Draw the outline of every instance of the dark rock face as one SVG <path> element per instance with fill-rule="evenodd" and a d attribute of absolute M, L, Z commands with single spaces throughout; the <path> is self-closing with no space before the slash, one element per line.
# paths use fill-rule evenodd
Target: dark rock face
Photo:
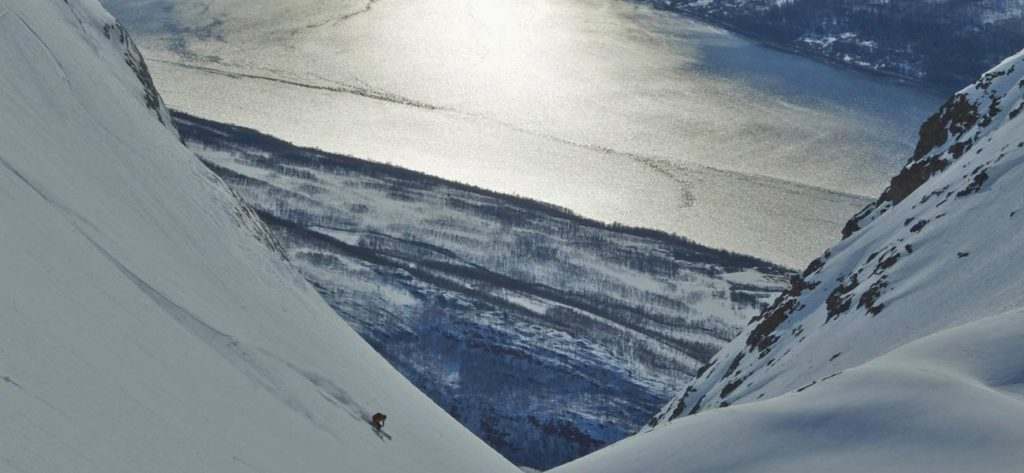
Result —
<path fill-rule="evenodd" d="M 872 220 L 893 206 L 901 202 L 933 176 L 942 172 L 974 147 L 981 130 L 991 125 L 993 117 L 1000 113 L 998 96 L 988 92 L 992 80 L 1013 71 L 1013 66 L 1006 71 L 986 74 L 973 85 L 972 90 L 982 92 L 980 99 L 967 92 L 957 93 L 942 106 L 939 111 L 925 122 L 919 133 L 919 141 L 911 158 L 902 171 L 892 179 L 889 186 L 875 202 L 861 211 L 845 225 L 842 234 L 843 238 L 848 238 L 864 226 L 866 221 Z M 983 170 L 979 170 L 975 179 L 981 181 L 976 185 L 979 189 L 986 179 Z M 967 133 L 975 129 L 973 134 Z"/>
<path fill-rule="evenodd" d="M 168 112 L 150 74 L 148 67 L 141 53 L 138 49 L 127 30 L 119 23 L 103 25 L 103 34 L 107 39 L 117 43 L 123 51 L 125 62 L 135 74 L 143 89 L 145 103 L 148 108 L 153 111 L 157 119 L 166 126 L 173 129 Z"/>

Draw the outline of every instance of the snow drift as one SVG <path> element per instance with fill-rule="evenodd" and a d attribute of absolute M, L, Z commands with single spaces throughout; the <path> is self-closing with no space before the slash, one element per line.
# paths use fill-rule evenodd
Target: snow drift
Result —
<path fill-rule="evenodd" d="M 1010 58 L 956 95 L 923 125 L 915 154 L 881 197 L 854 217 L 844 231 L 845 239 L 815 261 L 769 309 L 753 320 L 651 424 L 652 430 L 563 467 L 558 472 L 777 471 L 1018 471 L 1024 462 L 1024 365 L 1017 346 L 1024 337 L 1024 248 L 1019 237 L 1024 229 L 1024 117 L 1024 52 Z"/>
<path fill-rule="evenodd" d="M 0 4 L 0 282 L 0 470 L 24 472 L 294 471 L 299 472 L 486 472 L 517 471 L 415 389 L 368 347 L 272 249 L 264 226 L 178 140 L 142 60 L 124 30 L 93 0 L 6 0 Z M 388 413 L 390 441 L 375 436 L 364 418 L 378 409 Z"/>

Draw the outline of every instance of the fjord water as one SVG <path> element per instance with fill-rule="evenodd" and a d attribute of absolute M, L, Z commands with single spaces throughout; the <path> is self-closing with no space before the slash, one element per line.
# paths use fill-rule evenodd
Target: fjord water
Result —
<path fill-rule="evenodd" d="M 821 63 L 754 44 L 731 33 L 668 13 L 618 0 L 390 0 L 348 1 L 300 0 L 104 0 L 139 35 L 157 83 L 171 106 L 203 117 L 248 126 L 300 144 L 408 167 L 444 177 L 562 205 L 586 216 L 675 232 L 704 244 L 758 256 L 790 266 L 800 266 L 836 240 L 841 224 L 882 188 L 910 154 L 919 123 L 941 103 L 940 97 L 884 78 Z"/>

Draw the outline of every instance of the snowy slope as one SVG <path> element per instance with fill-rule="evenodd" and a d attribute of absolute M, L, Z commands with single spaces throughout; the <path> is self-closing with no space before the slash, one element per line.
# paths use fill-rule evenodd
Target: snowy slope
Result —
<path fill-rule="evenodd" d="M 225 186 L 177 141 L 163 108 L 131 43 L 95 0 L 4 0 L 0 5 L 0 205 L 0 327 L 0 470 L 22 472 L 215 472 L 289 471 L 428 472 L 517 471 L 404 380 L 332 312 L 311 287 L 266 246 L 266 231 Z M 377 409 L 390 413 L 390 442 L 373 435 L 363 418 Z"/>
<path fill-rule="evenodd" d="M 755 319 L 653 423 L 654 429 L 566 467 L 559 472 L 760 471 L 1018 471 L 1024 457 L 1018 446 L 1024 441 L 1024 368 L 1017 345 L 1024 335 L 1024 280 L 1021 276 L 1024 248 L 1019 237 L 1024 228 L 1024 198 L 1020 191 L 1024 170 L 1024 52 L 1010 58 L 954 97 L 921 128 L 921 141 L 913 157 L 880 198 L 848 223 L 845 239 L 809 266 L 800 279 L 764 313 Z"/>
<path fill-rule="evenodd" d="M 961 472 L 1018 473 L 1024 460 L 1020 447 L 1024 438 L 1024 385 L 1020 357 L 1020 341 L 1024 335 L 1024 312 L 1017 311 L 989 317 L 931 335 L 805 390 L 759 402 L 715 410 L 680 419 L 658 429 L 638 435 L 552 471 L 556 473 L 672 473 L 695 472 L 762 473 L 766 472 L 909 473 Z"/>
<path fill-rule="evenodd" d="M 252 130 L 175 113 L 175 122 L 184 140 L 247 204 L 260 213 L 291 261 L 346 321 L 414 384 L 489 444 L 518 465 L 549 469 L 635 433 L 719 350 L 783 290 L 792 272 L 751 258 L 706 248 L 685 239 L 653 231 L 602 224 L 546 204 L 484 190 L 390 166 L 295 146 Z"/>

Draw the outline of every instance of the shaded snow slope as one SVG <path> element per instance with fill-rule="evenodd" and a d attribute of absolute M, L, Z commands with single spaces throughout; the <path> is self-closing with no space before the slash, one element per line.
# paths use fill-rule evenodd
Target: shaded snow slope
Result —
<path fill-rule="evenodd" d="M 1021 276 L 1024 248 L 1019 237 L 1024 228 L 1024 117 L 1024 52 L 1008 59 L 954 97 L 923 126 L 917 152 L 881 197 L 851 220 L 844 240 L 811 264 L 791 288 L 717 356 L 690 386 L 653 421 L 654 429 L 558 471 L 567 472 L 764 471 L 1018 471 L 1024 457 L 1018 447 L 1024 438 L 1023 364 L 1014 341 L 1024 336 L 1024 280 Z"/>
<path fill-rule="evenodd" d="M 480 437 L 517 464 L 550 469 L 636 432 L 720 349 L 783 290 L 791 272 L 755 259 L 715 250 L 664 233 L 600 224 L 550 205 L 478 189 L 399 168 L 295 146 L 248 129 L 176 113 L 175 121 L 187 146 L 225 180 L 245 202 L 261 214 L 295 266 L 314 284 L 331 306 L 405 376 Z"/>
<path fill-rule="evenodd" d="M 1020 341 L 1024 335 L 1024 313 L 1016 310 L 936 333 L 809 388 L 764 401 L 715 410 L 680 419 L 655 430 L 637 435 L 558 469 L 554 473 L 810 472 L 821 471 L 848 473 L 1019 472 L 1024 459 L 1020 446 L 1024 440 L 1024 376 L 1020 359 Z"/>
<path fill-rule="evenodd" d="M 7 0 L 0 4 L 0 199 L 0 326 L 0 470 L 23 472 L 343 471 L 392 472 L 517 471 L 404 380 L 332 312 L 308 284 L 267 247 L 267 231 L 227 188 L 177 141 L 168 121 L 139 55 L 113 19 L 93 0 Z M 379 409 L 390 414 L 388 442 L 373 434 L 363 418 Z"/>

